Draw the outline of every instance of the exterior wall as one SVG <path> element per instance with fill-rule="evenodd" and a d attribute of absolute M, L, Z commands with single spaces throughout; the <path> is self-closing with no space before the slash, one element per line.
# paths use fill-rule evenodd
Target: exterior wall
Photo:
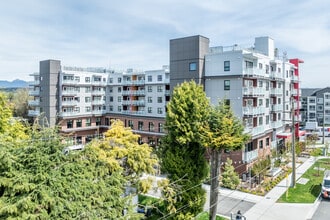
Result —
<path fill-rule="evenodd" d="M 171 76 L 170 86 L 172 91 L 175 86 L 187 80 L 194 80 L 198 84 L 203 84 L 204 62 L 204 56 L 208 53 L 209 49 L 209 39 L 205 37 L 199 35 L 195 36 L 175 39 L 170 40 L 170 72 Z M 189 69 L 191 63 L 196 63 L 196 70 L 191 70 Z"/>

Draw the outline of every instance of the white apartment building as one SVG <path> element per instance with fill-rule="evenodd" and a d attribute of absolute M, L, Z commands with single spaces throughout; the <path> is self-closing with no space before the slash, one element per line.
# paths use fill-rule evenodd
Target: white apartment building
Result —
<path fill-rule="evenodd" d="M 70 139 L 77 144 L 89 142 L 94 137 L 100 135 L 106 131 L 111 124 L 111 119 L 120 119 L 135 132 L 141 134 L 142 137 L 141 142 L 146 142 L 152 145 L 157 145 L 159 137 L 163 135 L 163 127 L 165 115 L 165 109 L 166 103 L 169 99 L 169 76 L 168 67 L 164 65 L 163 69 L 143 72 L 143 71 L 138 72 L 131 69 L 120 72 L 98 68 L 61 67 L 59 60 L 46 60 L 40 62 L 40 72 L 32 74 L 34 80 L 30 87 L 30 95 L 34 97 L 28 104 L 34 109 L 29 111 L 29 115 L 35 117 L 43 113 L 46 117 L 50 126 L 59 125 L 62 133 L 67 134 Z"/>

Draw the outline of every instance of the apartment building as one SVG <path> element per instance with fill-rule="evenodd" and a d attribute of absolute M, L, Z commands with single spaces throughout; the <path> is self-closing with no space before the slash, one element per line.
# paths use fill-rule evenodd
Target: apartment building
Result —
<path fill-rule="evenodd" d="M 322 89 L 318 88 L 309 89 L 307 88 L 302 89 L 302 94 L 301 98 L 302 106 L 301 106 L 303 126 L 307 122 L 316 122 L 318 126 L 323 126 L 323 124 L 329 127 L 330 123 L 330 88 L 328 87 L 327 87 Z"/>
<path fill-rule="evenodd" d="M 29 94 L 34 97 L 28 104 L 34 109 L 29 111 L 29 116 L 36 117 L 42 113 L 47 119 L 47 123 L 51 126 L 58 125 L 62 133 L 68 137 L 74 144 L 88 143 L 93 138 L 103 134 L 108 129 L 111 124 L 112 119 L 120 119 L 136 133 L 141 135 L 140 142 L 148 143 L 152 145 L 156 146 L 160 137 L 164 134 L 163 129 L 166 103 L 169 99 L 170 90 L 169 85 L 169 76 L 168 67 L 166 66 L 159 70 L 145 71 L 136 71 L 132 69 L 125 71 L 118 72 L 101 68 L 62 67 L 60 60 L 46 60 L 40 62 L 40 68 L 39 73 L 30 74 L 35 78 L 31 84 Z"/>
<path fill-rule="evenodd" d="M 184 81 L 194 80 L 204 86 L 204 89 L 212 104 L 215 105 L 221 100 L 225 100 L 232 108 L 236 116 L 241 119 L 245 127 L 245 132 L 251 134 L 251 140 L 246 145 L 244 151 L 230 152 L 224 152 L 222 160 L 224 161 L 228 156 L 232 159 L 237 171 L 242 174 L 247 171 L 249 165 L 261 157 L 265 157 L 271 154 L 271 150 L 284 145 L 285 141 L 291 137 L 292 123 L 293 115 L 295 119 L 296 136 L 300 135 L 298 130 L 300 118 L 299 114 L 299 98 L 300 94 L 299 81 L 299 64 L 303 62 L 298 59 L 288 59 L 285 54 L 280 57 L 274 43 L 274 40 L 268 37 L 256 37 L 254 46 L 249 48 L 243 48 L 237 45 L 227 46 L 209 47 L 209 39 L 202 36 L 192 36 L 190 37 L 174 39 L 170 41 L 170 63 L 171 83 L 172 87 Z"/>

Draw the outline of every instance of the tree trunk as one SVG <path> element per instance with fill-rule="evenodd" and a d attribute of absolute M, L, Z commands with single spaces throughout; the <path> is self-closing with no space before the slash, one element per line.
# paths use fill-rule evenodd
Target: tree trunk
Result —
<path fill-rule="evenodd" d="M 213 149 L 212 148 L 211 155 L 211 167 L 210 172 L 211 170 L 211 175 L 210 198 L 209 218 L 209 220 L 216 220 L 217 206 L 218 201 L 219 185 L 220 169 L 221 155 L 220 151 Z"/>

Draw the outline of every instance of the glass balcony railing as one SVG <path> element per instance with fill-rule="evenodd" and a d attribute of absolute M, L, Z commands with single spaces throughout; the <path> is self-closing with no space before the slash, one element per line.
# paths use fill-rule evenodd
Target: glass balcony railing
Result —
<path fill-rule="evenodd" d="M 245 152 L 243 154 L 243 161 L 247 162 L 248 163 L 252 161 L 257 159 L 258 157 L 258 149 L 256 149 L 251 151 Z"/>

